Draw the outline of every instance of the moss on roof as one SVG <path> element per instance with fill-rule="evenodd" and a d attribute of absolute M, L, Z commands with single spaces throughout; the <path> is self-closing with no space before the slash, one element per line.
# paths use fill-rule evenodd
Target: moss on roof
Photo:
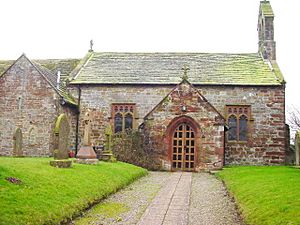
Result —
<path fill-rule="evenodd" d="M 281 72 L 270 67 L 269 63 L 263 60 L 261 56 L 257 53 L 249 54 L 204 53 L 93 53 L 93 54 L 71 82 L 71 84 L 176 84 L 180 83 L 183 74 L 182 67 L 187 64 L 190 69 L 188 73 L 189 80 L 192 84 L 223 85 L 281 85 L 283 80 Z"/>
<path fill-rule="evenodd" d="M 33 62 L 35 62 L 50 70 L 51 72 L 55 74 L 59 71 L 61 72 L 61 76 L 63 80 L 64 79 L 68 78 L 71 73 L 76 67 L 80 61 L 80 59 L 45 59 L 43 60 L 33 60 Z"/>
<path fill-rule="evenodd" d="M 260 2 L 261 10 L 263 15 L 269 17 L 273 17 L 274 15 L 271 5 L 269 1 L 262 1 Z"/>
<path fill-rule="evenodd" d="M 0 60 L 0 77 L 14 62 L 14 60 Z"/>
<path fill-rule="evenodd" d="M 34 64 L 35 66 L 38 70 L 47 80 L 51 85 L 58 93 L 64 100 L 66 102 L 72 105 L 77 106 L 77 103 L 74 97 L 69 93 L 68 93 L 65 82 L 60 83 L 60 85 L 57 84 L 57 75 L 58 74 L 54 73 L 47 68 L 39 64 L 35 61 Z"/>

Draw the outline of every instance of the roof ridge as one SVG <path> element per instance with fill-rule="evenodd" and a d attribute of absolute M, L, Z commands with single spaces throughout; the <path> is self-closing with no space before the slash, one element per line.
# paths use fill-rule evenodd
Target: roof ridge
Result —
<path fill-rule="evenodd" d="M 177 51 L 171 52 L 173 51 L 167 52 L 136 52 L 122 51 L 118 52 L 109 51 L 105 52 L 93 52 L 94 55 L 105 54 L 147 54 L 151 55 L 156 54 L 199 54 L 216 55 L 257 55 L 260 53 L 256 52 L 241 52 L 243 53 L 236 52 L 232 52 L 228 53 L 224 52 L 181 52 Z"/>
<path fill-rule="evenodd" d="M 73 70 L 72 72 L 71 70 L 70 76 L 69 76 L 71 80 L 75 80 L 76 79 L 78 75 L 81 71 L 87 64 L 92 57 L 94 56 L 94 52 L 88 52 L 85 56 L 77 65 Z"/>
<path fill-rule="evenodd" d="M 32 59 L 32 61 L 43 61 L 46 60 L 44 61 L 49 60 L 78 60 L 81 58 L 49 58 L 45 59 L 35 58 L 37 59 Z"/>

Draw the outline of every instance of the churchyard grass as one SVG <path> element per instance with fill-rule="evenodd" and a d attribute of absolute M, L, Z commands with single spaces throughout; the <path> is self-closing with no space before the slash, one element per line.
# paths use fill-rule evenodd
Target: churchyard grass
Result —
<path fill-rule="evenodd" d="M 252 167 L 229 167 L 217 174 L 225 183 L 229 191 L 235 199 L 244 219 L 246 224 L 265 225 L 296 225 L 300 224 L 300 169 L 289 167 L 278 166 L 270 167 Z"/>
<path fill-rule="evenodd" d="M 115 163 L 109 163 L 101 162 L 97 165 L 73 164 L 73 168 L 56 168 L 49 165 L 50 158 L 18 158 L 0 157 L 0 224 L 6 225 L 27 224 L 58 224 L 63 221 L 66 221 L 74 215 L 79 215 L 81 211 L 96 202 L 130 183 L 136 179 L 146 174 L 146 170 L 132 165 L 119 162 Z M 12 177 L 20 179 L 22 184 L 15 184 L 6 180 L 7 177 Z"/>

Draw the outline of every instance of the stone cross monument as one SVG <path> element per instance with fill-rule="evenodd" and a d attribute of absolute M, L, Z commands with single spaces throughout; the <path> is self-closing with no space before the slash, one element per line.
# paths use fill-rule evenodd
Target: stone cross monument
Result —
<path fill-rule="evenodd" d="M 105 142 L 105 146 L 104 150 L 101 154 L 101 160 L 109 162 L 116 162 L 116 159 L 113 154 L 112 149 L 112 137 L 113 133 L 112 128 L 110 125 L 108 125 L 105 130 L 105 138 L 106 136 Z"/>
<path fill-rule="evenodd" d="M 184 65 L 182 69 L 184 72 L 184 74 L 182 78 L 183 80 L 187 80 L 188 78 L 188 74 L 187 74 L 190 69 L 189 68 L 187 65 Z"/>
<path fill-rule="evenodd" d="M 91 134 L 91 114 L 89 111 L 85 114 L 84 119 L 84 132 L 83 145 L 86 146 L 90 146 L 91 144 L 90 138 Z"/>
<path fill-rule="evenodd" d="M 92 115 L 90 111 L 88 110 L 85 114 L 83 119 L 84 125 L 84 134 L 82 146 L 81 146 L 79 151 L 78 152 L 76 158 L 78 159 L 76 160 L 78 163 L 87 164 L 94 164 L 98 163 L 97 155 L 96 154 L 91 144 L 90 138 L 91 134 L 91 129 Z"/>

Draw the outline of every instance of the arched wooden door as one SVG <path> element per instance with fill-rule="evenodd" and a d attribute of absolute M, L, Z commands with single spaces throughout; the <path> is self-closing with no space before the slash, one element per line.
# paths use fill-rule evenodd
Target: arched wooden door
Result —
<path fill-rule="evenodd" d="M 195 132 L 191 126 L 187 123 L 180 123 L 176 128 L 173 133 L 172 140 L 172 156 L 171 154 L 172 162 L 172 170 L 178 170 L 193 171 L 195 167 L 195 150 L 196 152 L 195 145 Z"/>

